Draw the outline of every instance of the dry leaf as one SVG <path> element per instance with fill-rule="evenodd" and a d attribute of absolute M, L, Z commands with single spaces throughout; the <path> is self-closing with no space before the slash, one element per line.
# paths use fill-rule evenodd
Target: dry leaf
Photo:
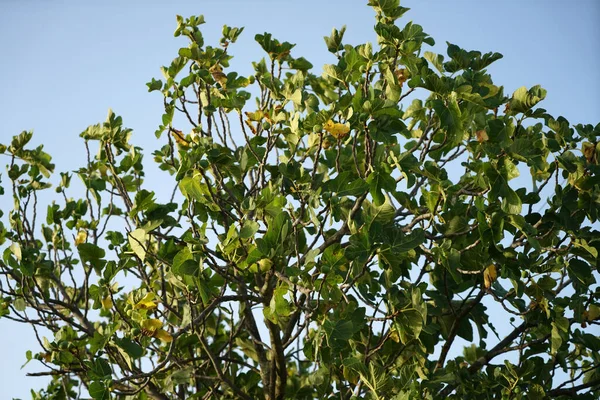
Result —
<path fill-rule="evenodd" d="M 486 131 L 484 130 L 479 130 L 477 131 L 476 132 L 476 137 L 479 143 L 482 143 L 489 140 L 489 138 Z"/>
<path fill-rule="evenodd" d="M 584 155 L 584 156 L 589 163 L 595 164 L 596 162 L 596 146 L 598 146 L 594 143 L 584 142 L 582 145 L 582 151 Z"/>
<path fill-rule="evenodd" d="M 222 67 L 219 65 L 215 65 L 209 69 L 209 71 L 216 82 L 217 82 L 224 88 L 227 81 L 227 77 L 226 76 L 222 71 Z"/>
<path fill-rule="evenodd" d="M 406 82 L 408 79 L 408 71 L 405 69 L 399 69 L 395 71 L 395 73 L 396 77 L 400 86 L 402 86 L 404 82 Z"/>

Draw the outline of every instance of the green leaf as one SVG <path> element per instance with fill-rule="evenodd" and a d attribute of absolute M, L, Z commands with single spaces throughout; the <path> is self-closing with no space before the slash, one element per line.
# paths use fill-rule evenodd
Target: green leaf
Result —
<path fill-rule="evenodd" d="M 109 363 L 106 359 L 102 358 L 98 358 L 93 361 L 86 362 L 87 367 L 88 365 L 89 370 L 88 374 L 91 379 L 96 380 L 102 380 L 110 378 L 112 375 L 112 370 Z"/>
<path fill-rule="evenodd" d="M 542 400 L 546 399 L 546 394 L 544 390 L 543 386 L 540 385 L 536 383 L 532 383 L 534 384 L 529 385 L 527 396 L 527 400 Z"/>
<path fill-rule="evenodd" d="M 295 69 L 303 71 L 307 71 L 313 68 L 313 66 L 309 61 L 302 57 L 290 61 L 289 66 L 293 69 Z"/>
<path fill-rule="evenodd" d="M 400 328 L 399 331 L 401 341 L 405 344 L 414 338 L 418 338 L 423 328 L 423 317 L 421 313 L 417 310 L 412 308 L 403 310 L 397 317 L 397 321 Z"/>
<path fill-rule="evenodd" d="M 331 36 L 327 37 L 326 35 L 324 38 L 327 48 L 330 52 L 335 53 L 343 49 L 342 45 L 342 41 L 344 34 L 346 30 L 345 24 L 339 31 L 333 27 Z"/>
<path fill-rule="evenodd" d="M 377 206 L 381 206 L 385 202 L 386 198 L 384 195 L 383 191 L 393 192 L 396 188 L 396 181 L 390 174 L 378 171 L 373 172 L 375 173 L 370 174 L 366 181 L 369 185 L 370 193 L 373 197 L 374 204 Z"/>
<path fill-rule="evenodd" d="M 365 193 L 369 186 L 363 179 L 358 179 L 352 180 L 354 174 L 348 170 L 339 174 L 334 178 L 326 182 L 324 189 L 325 192 L 329 191 L 335 193 L 339 196 L 359 196 Z"/>
<path fill-rule="evenodd" d="M 592 274 L 592 269 L 590 265 L 580 260 L 576 259 L 570 259 L 567 269 L 571 278 L 583 285 L 589 285 L 594 283 L 595 279 Z"/>
<path fill-rule="evenodd" d="M 364 231 L 360 231 L 355 234 L 350 236 L 349 241 L 349 246 L 345 250 L 345 255 L 347 259 L 361 263 L 365 262 L 368 258 L 370 253 L 370 244 L 368 235 Z"/>
<path fill-rule="evenodd" d="M 151 92 L 157 90 L 161 90 L 163 84 L 161 80 L 157 80 L 153 78 L 152 78 L 151 82 L 146 83 L 146 84 L 148 87 L 148 92 Z"/>
<path fill-rule="evenodd" d="M 327 265 L 332 271 L 342 266 L 347 265 L 348 261 L 345 257 L 343 249 L 338 245 L 333 245 L 335 246 L 330 246 L 326 248 L 321 259 L 322 265 Z"/>
<path fill-rule="evenodd" d="M 110 398 L 110 393 L 109 388 L 107 388 L 103 382 L 95 381 L 90 384 L 88 388 L 88 391 L 91 397 L 96 400 L 106 400 Z"/>
<path fill-rule="evenodd" d="M 428 51 L 424 51 L 424 56 L 439 72 L 443 74 L 445 72 L 443 68 L 443 63 L 444 57 L 441 55 L 436 54 Z"/>
<path fill-rule="evenodd" d="M 177 253 L 173 259 L 172 270 L 175 275 L 196 275 L 199 269 L 199 265 L 188 247 L 185 247 Z"/>
<path fill-rule="evenodd" d="M 199 177 L 189 177 L 189 176 L 182 179 L 179 184 L 180 189 L 184 195 L 189 200 L 193 200 L 201 202 L 204 198 L 204 194 L 201 182 Z"/>
<path fill-rule="evenodd" d="M 262 239 L 257 240 L 258 249 L 265 255 L 270 255 L 271 250 L 275 250 L 281 247 L 285 247 L 287 246 L 285 242 L 287 237 L 291 230 L 291 222 L 288 213 L 280 210 L 276 217 L 270 222 L 266 233 Z"/>
<path fill-rule="evenodd" d="M 170 381 L 175 385 L 185 385 L 189 384 L 190 380 L 191 375 L 192 376 L 193 372 L 193 368 L 191 367 L 187 367 L 179 370 L 175 370 L 169 377 Z"/>
<path fill-rule="evenodd" d="M 90 243 L 82 243 L 77 246 L 82 262 L 88 262 L 93 265 L 96 266 L 100 260 L 105 257 L 105 250 L 94 244 Z"/>
<path fill-rule="evenodd" d="M 115 343 L 120 347 L 130 356 L 135 359 L 140 358 L 143 354 L 143 350 L 141 346 L 133 341 L 125 337 L 126 338 L 116 338 Z"/>
<path fill-rule="evenodd" d="M 24 299 L 20 297 L 18 297 L 13 301 L 13 305 L 16 311 L 22 312 L 25 311 L 26 307 L 26 303 Z"/>
<path fill-rule="evenodd" d="M 242 239 L 247 239 L 253 237 L 256 232 L 257 232 L 259 228 L 259 224 L 257 222 L 250 220 L 246 220 L 248 221 L 245 221 L 239 233 L 239 237 Z"/>
<path fill-rule="evenodd" d="M 390 201 L 389 197 L 385 195 L 385 200 L 383 204 L 378 207 L 373 205 L 367 200 L 363 200 L 363 216 L 365 225 L 370 226 L 373 222 L 377 222 L 385 225 L 392 222 L 395 216 L 396 211 Z"/>
<path fill-rule="evenodd" d="M 280 317 L 290 316 L 291 310 L 290 303 L 286 300 L 284 296 L 288 293 L 288 288 L 284 286 L 279 286 L 274 292 L 270 304 L 271 312 L 275 314 Z"/>
<path fill-rule="evenodd" d="M 511 189 L 507 186 L 505 189 L 506 193 L 505 197 L 503 198 L 501 206 L 503 211 L 508 214 L 520 214 L 522 210 L 522 203 L 520 198 L 516 192 Z"/>
<path fill-rule="evenodd" d="M 26 353 L 26 362 L 22 365 L 20 369 L 23 369 L 33 358 L 33 354 L 31 350 L 27 350 Z"/>
<path fill-rule="evenodd" d="M 454 148 L 462 140 L 463 130 L 463 126 L 461 112 L 457 102 L 457 95 L 454 91 L 448 98 L 446 104 L 441 100 L 436 100 L 432 101 L 432 105 L 440 121 L 441 128 L 445 130 L 447 137 L 445 141 L 444 148 Z"/>
<path fill-rule="evenodd" d="M 354 329 L 352 321 L 346 321 L 338 320 L 334 322 L 328 319 L 323 323 L 323 327 L 327 337 L 328 341 L 343 341 L 348 340 L 353 337 Z"/>
<path fill-rule="evenodd" d="M 542 88 L 538 85 L 536 85 L 529 89 L 528 91 L 526 87 L 521 87 L 514 92 L 512 97 L 509 103 L 509 109 L 511 114 L 520 113 L 524 113 L 530 110 L 539 102 L 543 100 L 546 96 L 546 90 Z"/>
<path fill-rule="evenodd" d="M 298 107 L 301 106 L 302 102 L 302 90 L 300 89 L 296 89 L 287 99 L 291 101 L 292 101 L 293 104 Z"/>
<path fill-rule="evenodd" d="M 557 352 L 561 346 L 563 342 L 559 329 L 555 323 L 552 323 L 551 338 L 551 354 L 555 356 Z"/>
<path fill-rule="evenodd" d="M 403 235 L 398 232 L 397 234 L 393 236 L 393 240 L 390 244 L 390 249 L 395 253 L 403 253 L 411 250 L 417 247 L 423 243 L 425 239 L 425 231 L 422 229 L 415 229 L 408 235 Z"/>

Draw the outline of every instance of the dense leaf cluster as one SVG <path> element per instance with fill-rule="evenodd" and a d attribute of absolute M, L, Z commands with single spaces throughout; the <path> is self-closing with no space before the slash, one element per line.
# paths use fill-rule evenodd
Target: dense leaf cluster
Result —
<path fill-rule="evenodd" d="M 152 156 L 165 175 L 158 197 L 146 182 L 141 148 L 134 146 L 121 118 L 110 112 L 106 121 L 82 132 L 88 163 L 72 173 L 60 173 L 56 199 L 43 213 L 37 200 L 39 191 L 48 189 L 54 166 L 42 147 L 29 149 L 30 133 L 24 132 L 0 149 L 10 160 L 3 182 L 15 201 L 0 229 L 2 247 L 0 316 L 29 324 L 39 332 L 41 350 L 26 355 L 42 364 L 53 381 L 34 398 L 75 398 L 82 387 L 94 398 L 209 399 L 305 399 L 320 398 L 414 399 L 418 398 L 491 399 L 597 398 L 600 393 L 600 310 L 598 285 L 600 237 L 596 228 L 600 206 L 600 125 L 572 125 L 536 106 L 547 94 L 541 87 L 521 88 L 508 97 L 485 70 L 502 55 L 465 50 L 448 43 L 447 57 L 422 50 L 435 42 L 416 23 L 396 24 L 407 10 L 396 0 L 370 0 L 376 15 L 377 44 L 344 45 L 344 27 L 324 39 L 334 61 L 317 76 L 310 61 L 293 54 L 294 45 L 261 33 L 255 39 L 267 55 L 253 64 L 254 73 L 246 78 L 229 69 L 230 49 L 244 29 L 225 26 L 217 48 L 205 44 L 200 28 L 204 17 L 177 18 L 176 34 L 190 42 L 147 88 L 164 96 L 165 113 L 156 135 L 162 145 Z M 82 191 L 70 180 L 75 176 L 83 183 Z"/>

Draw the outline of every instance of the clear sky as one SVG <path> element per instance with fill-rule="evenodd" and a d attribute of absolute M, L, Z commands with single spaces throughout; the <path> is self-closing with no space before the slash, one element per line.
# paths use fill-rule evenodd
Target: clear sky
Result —
<path fill-rule="evenodd" d="M 246 27 L 242 37 L 229 51 L 236 56 L 231 66 L 243 73 L 250 71 L 250 62 L 262 58 L 262 51 L 253 39 L 256 33 L 271 32 L 276 38 L 298 44 L 292 54 L 305 57 L 315 65 L 315 73 L 320 73 L 320 64 L 334 62 L 322 39 L 334 27 L 349 26 L 344 42 L 352 44 L 374 41 L 372 10 L 365 6 L 366 0 L 241 1 L 221 0 L 185 1 L 112 1 L 83 2 L 52 0 L 1 0 L 0 5 L 0 117 L 0 144 L 24 130 L 35 130 L 34 143 L 44 144 L 60 171 L 74 170 L 84 162 L 84 149 L 78 135 L 89 125 L 104 121 L 109 107 L 124 118 L 124 125 L 134 129 L 133 142 L 146 150 L 146 160 L 157 146 L 153 134 L 162 117 L 162 97 L 156 93 L 148 93 L 145 84 L 153 77 L 160 78 L 159 66 L 169 64 L 179 47 L 188 46 L 185 39 L 173 37 L 176 13 L 184 16 L 204 14 L 208 23 L 202 27 L 206 43 L 216 45 L 223 24 Z M 505 85 L 505 94 L 521 86 L 542 85 L 548 92 L 547 99 L 540 105 L 556 116 L 563 115 L 572 123 L 596 123 L 600 121 L 600 1 L 594 0 L 486 0 L 403 0 L 402 5 L 412 8 L 400 22 L 412 20 L 437 40 L 433 51 L 445 54 L 445 40 L 470 50 L 501 52 L 505 57 L 489 68 L 495 83 Z M 32 363 L 22 370 L 26 350 L 37 345 L 29 329 L 0 319 L 0 397 L 8 399 L 15 397 L 29 398 L 29 388 L 40 388 L 44 382 L 38 378 L 25 378 L 25 373 L 40 370 Z M 0 207 L 10 206 L 11 202 L 5 195 L 0 201 Z M 5 159 L 0 158 L 1 172 L 5 176 Z M 160 188 L 160 182 L 153 182 L 153 187 Z"/>

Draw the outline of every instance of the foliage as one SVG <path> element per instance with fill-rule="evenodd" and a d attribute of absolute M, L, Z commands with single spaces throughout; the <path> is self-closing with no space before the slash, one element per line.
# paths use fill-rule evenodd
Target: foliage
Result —
<path fill-rule="evenodd" d="M 598 256 L 600 237 L 596 228 L 600 209 L 598 125 L 572 125 L 536 106 L 547 94 L 541 87 L 521 88 L 508 97 L 485 70 L 502 55 L 469 51 L 448 43 L 447 57 L 422 50 L 435 42 L 416 23 L 396 24 L 406 11 L 397 0 L 370 0 L 376 15 L 377 44 L 344 45 L 344 27 L 324 39 L 334 61 L 317 76 L 310 61 L 292 54 L 294 45 L 264 33 L 254 37 L 267 56 L 253 64 L 254 74 L 246 78 L 229 69 L 230 50 L 243 29 L 225 26 L 218 47 L 205 44 L 200 29 L 204 17 L 177 18 L 176 34 L 190 42 L 147 88 L 164 96 L 165 112 L 156 135 L 162 146 L 152 156 L 164 175 L 161 192 L 173 192 L 172 198 L 147 190 L 141 148 L 134 146 L 121 118 L 110 112 L 106 121 L 80 133 L 89 155 L 87 165 L 59 177 L 56 200 L 48 205 L 44 219 L 37 200 L 40 191 L 49 189 L 54 166 L 42 147 L 30 149 L 31 133 L 23 132 L 0 150 L 10 160 L 4 181 L 15 202 L 0 230 L 3 245 L 0 316 L 40 328 L 40 352 L 26 354 L 46 368 L 52 383 L 33 398 L 74 398 L 82 385 L 92 398 L 208 399 L 415 398 L 490 399 L 598 398 L 600 391 Z M 83 189 L 70 182 L 75 175 L 82 181 Z"/>

